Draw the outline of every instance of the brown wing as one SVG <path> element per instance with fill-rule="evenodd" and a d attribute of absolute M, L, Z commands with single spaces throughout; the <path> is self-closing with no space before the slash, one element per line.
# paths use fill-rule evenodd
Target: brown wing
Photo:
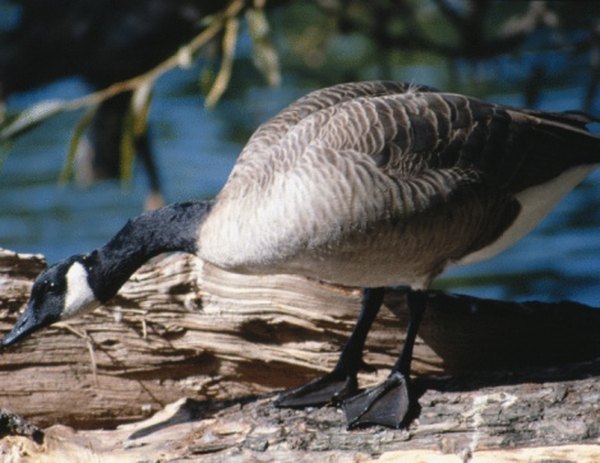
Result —
<path fill-rule="evenodd" d="M 240 157 L 241 160 L 246 154 L 272 146 L 278 143 L 287 132 L 300 121 L 321 110 L 334 107 L 348 101 L 363 97 L 375 97 L 385 95 L 401 94 L 414 90 L 433 92 L 437 91 L 431 87 L 402 82 L 384 81 L 367 81 L 369 82 L 347 83 L 341 84 L 314 91 L 300 98 L 258 128 L 251 137 L 245 147 Z"/>
<path fill-rule="evenodd" d="M 415 93 L 408 105 L 406 97 L 397 100 L 387 99 L 378 110 L 382 119 L 389 118 L 392 110 L 394 121 L 402 121 L 393 128 L 398 132 L 380 152 L 374 154 L 376 161 L 381 168 L 393 175 L 397 172 L 418 175 L 426 171 L 457 168 L 467 173 L 474 173 L 493 188 L 506 190 L 513 194 L 556 177 L 565 171 L 578 165 L 600 162 L 600 138 L 589 133 L 584 126 L 593 119 L 578 114 L 537 112 L 506 107 L 459 95 L 439 93 Z"/>

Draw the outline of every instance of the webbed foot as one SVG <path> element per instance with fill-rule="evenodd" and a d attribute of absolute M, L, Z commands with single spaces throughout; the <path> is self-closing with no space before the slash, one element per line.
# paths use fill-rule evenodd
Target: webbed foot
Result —
<path fill-rule="evenodd" d="M 342 401 L 342 407 L 345 413 L 349 429 L 362 425 L 377 424 L 394 428 L 399 428 L 403 423 L 410 408 L 410 399 L 407 380 L 400 372 L 393 372 L 387 379 L 380 384 L 361 393 Z"/>
<path fill-rule="evenodd" d="M 358 389 L 356 375 L 348 375 L 343 372 L 335 370 L 325 375 L 315 379 L 305 384 L 282 393 L 275 401 L 275 406 L 283 408 L 299 408 L 311 406 L 320 406 L 329 403 L 335 403 L 340 402 L 356 393 Z"/>

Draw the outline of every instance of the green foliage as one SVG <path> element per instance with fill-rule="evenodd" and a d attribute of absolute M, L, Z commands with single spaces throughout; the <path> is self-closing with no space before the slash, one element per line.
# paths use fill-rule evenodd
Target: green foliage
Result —
<path fill-rule="evenodd" d="M 59 178 L 60 183 L 63 184 L 67 183 L 72 178 L 73 174 L 75 158 L 83 136 L 85 132 L 91 123 L 97 110 L 97 106 L 93 106 L 87 110 L 79 120 L 74 128 L 73 133 L 69 142 L 68 150 L 65 162 Z"/>
<path fill-rule="evenodd" d="M 163 73 L 178 67 L 188 67 L 202 47 L 210 59 L 203 61 L 198 78 L 200 91 L 206 94 L 206 107 L 215 106 L 227 91 L 234 72 L 234 64 L 241 59 L 235 53 L 244 29 L 241 25 L 245 20 L 252 45 L 252 62 L 269 85 L 280 85 L 283 67 L 298 82 L 321 86 L 343 81 L 380 78 L 405 79 L 408 68 L 430 63 L 447 72 L 449 82 L 442 82 L 445 88 L 465 91 L 450 81 L 456 78 L 456 61 L 461 59 L 473 65 L 472 79 L 467 84 L 469 93 L 476 94 L 483 86 L 502 85 L 523 88 L 528 82 L 503 82 L 494 75 L 487 81 L 478 77 L 474 66 L 507 52 L 476 49 L 479 44 L 494 44 L 508 37 L 516 40 L 511 52 L 517 55 L 533 43 L 551 49 L 559 46 L 572 50 L 590 50 L 572 39 L 590 33 L 594 20 L 600 16 L 600 2 L 508 2 L 504 1 L 472 2 L 465 0 L 368 0 L 278 2 L 230 0 L 226 9 L 202 19 L 203 31 L 175 55 L 141 76 L 116 84 L 104 90 L 73 101 L 47 100 L 0 121 L 0 148 L 7 153 L 13 140 L 37 126 L 43 121 L 65 111 L 88 109 L 74 127 L 60 181 L 72 179 L 74 155 L 100 103 L 120 92 L 133 91 L 132 105 L 124 123 L 120 149 L 122 177 L 126 183 L 132 176 L 136 137 L 145 131 L 150 109 L 154 82 Z M 536 40 L 518 40 L 521 29 Z M 247 70 L 238 63 L 238 71 L 248 81 Z M 542 8 L 538 16 L 531 14 L 535 8 Z"/>
<path fill-rule="evenodd" d="M 254 50 L 253 60 L 256 67 L 263 75 L 268 84 L 272 86 L 278 86 L 281 81 L 281 73 L 279 63 L 278 55 L 270 38 L 270 28 L 263 8 L 249 8 L 246 13 L 246 18 L 249 28 L 250 36 L 253 42 Z"/>
<path fill-rule="evenodd" d="M 120 175 L 123 185 L 127 185 L 130 183 L 133 176 L 133 169 L 135 157 L 135 114 L 130 110 L 125 117 L 121 139 L 120 148 Z"/>

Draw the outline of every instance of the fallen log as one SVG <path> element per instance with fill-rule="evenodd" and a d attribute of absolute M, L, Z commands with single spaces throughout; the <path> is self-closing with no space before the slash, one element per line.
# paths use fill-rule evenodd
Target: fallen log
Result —
<path fill-rule="evenodd" d="M 555 381 L 547 368 L 513 372 L 510 385 L 494 372 L 483 372 L 474 377 L 468 375 L 454 380 L 440 379 L 418 384 L 422 410 L 418 417 L 404 430 L 373 428 L 348 431 L 341 424 L 341 413 L 333 407 L 305 410 L 288 410 L 274 408 L 269 397 L 258 399 L 249 398 L 231 401 L 201 401 L 185 398 L 171 404 L 148 420 L 121 426 L 114 430 L 76 430 L 58 424 L 45 430 L 44 442 L 40 445 L 24 437 L 6 437 L 0 441 L 0 460 L 6 463 L 120 462 L 167 461 L 208 463 L 262 461 L 283 463 L 321 461 L 339 462 L 472 463 L 560 462 L 595 463 L 600 462 L 600 444 L 598 440 L 600 383 L 594 378 Z M 568 374 L 577 377 L 600 373 L 600 361 L 568 366 Z"/>
<path fill-rule="evenodd" d="M 176 254 L 156 259 L 139 269 L 109 304 L 84 317 L 49 329 L 0 354 L 0 407 L 10 409 L 42 427 L 58 423 L 80 429 L 111 428 L 119 424 L 144 419 L 177 399 L 188 396 L 210 412 L 192 415 L 206 433 L 215 422 L 214 413 L 223 413 L 225 423 L 241 423 L 248 408 L 280 430 L 272 431 L 284 435 L 292 416 L 300 431 L 307 416 L 322 416 L 313 429 L 346 436 L 346 440 L 331 439 L 320 446 L 349 455 L 364 451 L 355 439 L 363 432 L 373 444 L 390 440 L 392 444 L 367 452 L 370 456 L 400 448 L 438 449 L 448 447 L 454 453 L 472 448 L 454 440 L 462 425 L 465 429 L 463 439 L 469 442 L 477 436 L 473 450 L 503 446 L 598 443 L 600 417 L 597 380 L 600 354 L 600 311 L 571 302 L 552 304 L 498 302 L 432 292 L 415 351 L 414 370 L 422 396 L 412 425 L 409 431 L 343 431 L 343 418 L 333 407 L 311 412 L 274 410 L 267 399 L 251 402 L 246 398 L 299 384 L 331 368 L 354 323 L 360 302 L 360 291 L 284 275 L 261 277 L 230 274 L 190 256 Z M 369 335 L 366 360 L 377 371 L 360 376 L 362 386 L 384 379 L 401 346 L 407 319 L 403 290 L 388 291 L 384 310 Z M 0 251 L 0 329 L 3 333 L 11 327 L 28 294 L 32 280 L 44 265 L 42 257 Z M 242 434 L 244 442 L 257 440 L 251 433 Z M 525 423 L 525 429 L 514 434 L 515 423 Z M 429 432 L 437 437 L 423 440 L 420 436 Z M 307 445 L 295 434 L 299 449 Z M 187 436 L 195 442 L 204 435 Z M 247 424 L 253 430 L 261 422 Z"/>

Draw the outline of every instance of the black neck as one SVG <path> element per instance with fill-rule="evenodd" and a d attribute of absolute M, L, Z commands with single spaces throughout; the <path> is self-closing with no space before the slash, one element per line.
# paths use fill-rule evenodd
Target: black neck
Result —
<path fill-rule="evenodd" d="M 194 254 L 197 252 L 198 228 L 211 208 L 212 201 L 177 203 L 152 211 L 146 212 L 131 220 L 105 245 L 90 254 L 87 259 L 90 285 L 96 296 L 101 302 L 105 302 L 117 293 L 120 287 L 124 284 L 134 271 L 151 258 L 162 253 L 180 251 Z"/>

